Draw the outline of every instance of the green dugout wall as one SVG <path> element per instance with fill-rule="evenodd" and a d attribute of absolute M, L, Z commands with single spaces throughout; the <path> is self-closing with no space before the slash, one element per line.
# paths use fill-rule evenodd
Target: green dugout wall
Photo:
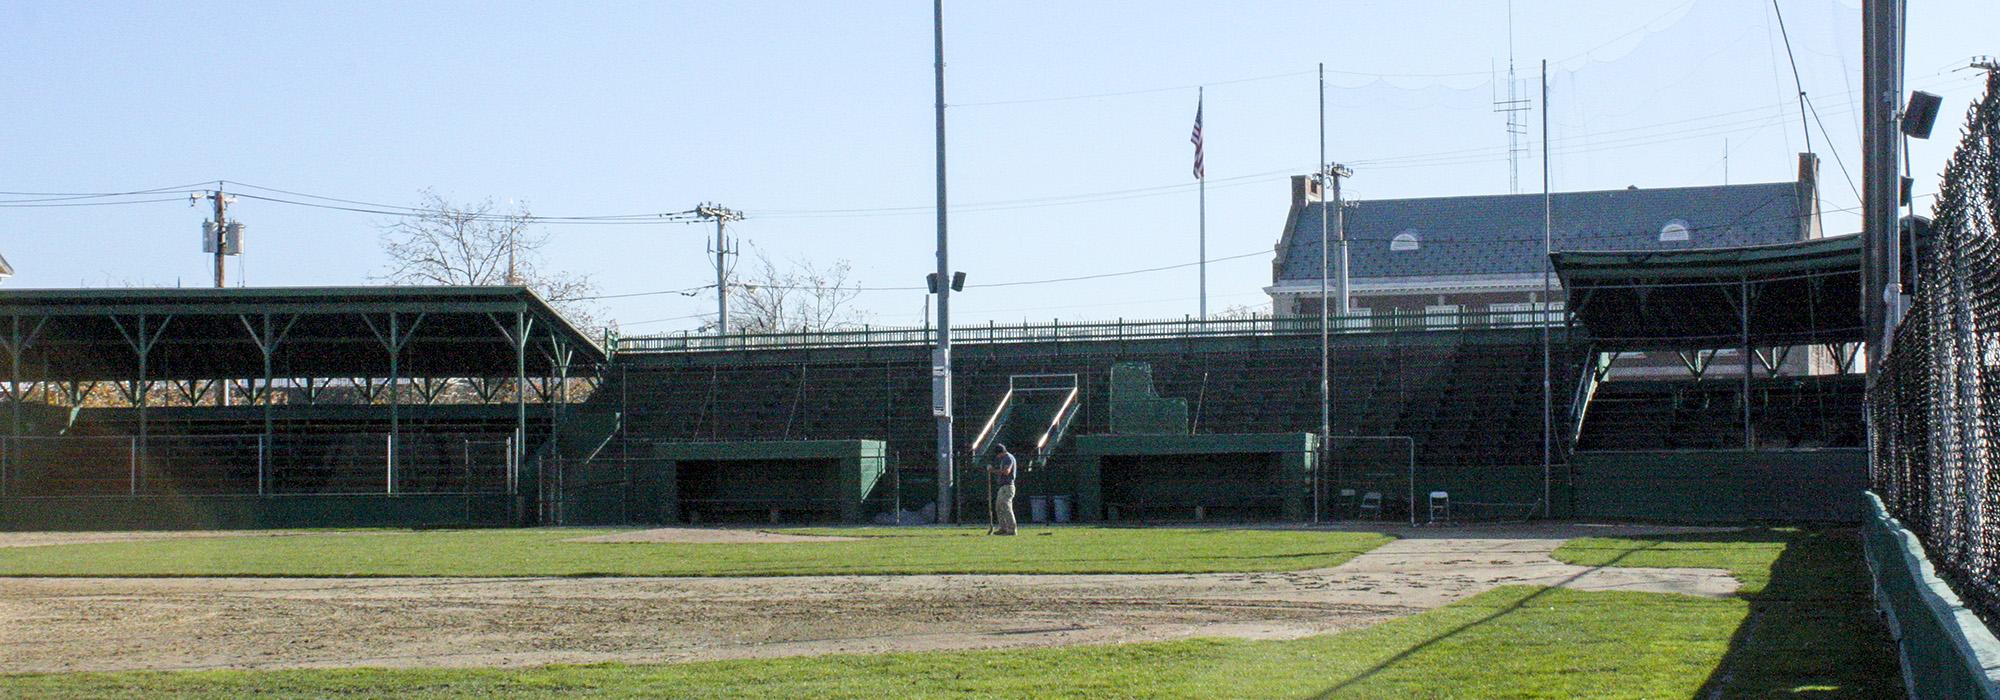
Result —
<path fill-rule="evenodd" d="M 1314 437 L 1309 433 L 1257 433 L 1245 434 L 1153 435 L 1089 435 L 1076 437 L 1073 483 L 1080 517 L 1086 520 L 1227 518 L 1302 521 L 1308 517 Z"/>
<path fill-rule="evenodd" d="M 882 480 L 886 465 L 886 447 L 880 440 L 817 440 L 659 443 L 652 450 L 652 464 L 639 468 L 633 519 L 663 522 L 710 522 L 733 519 L 861 522 L 864 504 Z"/>
<path fill-rule="evenodd" d="M 1592 518 L 1694 522 L 1799 521 L 1860 522 L 1865 514 L 1862 495 L 1867 486 L 1868 457 L 1865 449 L 1822 449 L 1814 450 L 1722 450 L 1578 452 L 1572 455 L 1578 518 Z"/>

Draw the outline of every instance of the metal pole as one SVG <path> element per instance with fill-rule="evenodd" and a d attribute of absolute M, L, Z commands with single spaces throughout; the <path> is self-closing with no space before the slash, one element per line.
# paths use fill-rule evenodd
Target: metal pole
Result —
<path fill-rule="evenodd" d="M 1552 397 L 1551 352 L 1552 265 L 1552 201 L 1550 171 L 1549 124 L 1547 62 L 1545 58 L 1541 63 L 1542 141 L 1543 158 L 1542 171 L 1544 202 L 1544 235 L 1545 251 L 1542 257 L 1543 279 L 1541 326 L 1542 344 L 1543 460 L 1544 481 L 1543 517 L 1552 517 Z"/>
<path fill-rule="evenodd" d="M 1891 342 L 1900 316 L 1900 238 L 1896 219 L 1898 195 L 1897 115 L 1901 89 L 1904 0 L 1863 0 L 1863 184 L 1864 286 L 1862 303 L 1869 331 L 1867 371 L 1872 378 Z"/>
<path fill-rule="evenodd" d="M 1312 520 L 1318 523 L 1321 513 L 1322 469 L 1329 451 L 1330 431 L 1330 357 L 1328 327 L 1328 286 L 1327 282 L 1328 242 L 1328 216 L 1325 190 L 1327 177 L 1325 133 L 1324 64 L 1319 63 L 1318 119 L 1319 123 L 1319 173 L 1316 173 L 1320 186 L 1321 211 L 1319 248 L 1320 252 L 1319 295 L 1320 375 L 1319 390 L 1320 394 L 1319 459 L 1315 460 L 1311 482 L 1313 494 L 1313 507 Z"/>
<path fill-rule="evenodd" d="M 1412 527 L 1416 526 L 1417 522 L 1416 512 L 1415 461 L 1414 439 L 1410 437 L 1402 437 L 1408 447 L 1408 478 L 1409 520 Z"/>
<path fill-rule="evenodd" d="M 950 353 L 951 343 L 951 326 L 949 312 L 951 272 L 948 260 L 944 46 L 942 23 L 942 0 L 934 0 L 934 45 L 936 146 L 937 316 L 936 346 L 933 361 L 933 410 L 937 423 L 937 522 L 952 523 L 954 450 Z"/>
<path fill-rule="evenodd" d="M 1203 154 L 1198 153 L 1197 173 L 1199 185 L 1199 271 L 1200 317 L 1205 322 L 1208 318 L 1206 275 L 1205 196 L 1205 169 L 1199 161 Z M 1197 130 L 1205 130 L 1202 123 L 1203 101 L 1203 88 L 1198 87 L 1198 101 Z M 1205 151 L 1205 131 L 1201 136 L 1202 143 L 1197 146 Z"/>

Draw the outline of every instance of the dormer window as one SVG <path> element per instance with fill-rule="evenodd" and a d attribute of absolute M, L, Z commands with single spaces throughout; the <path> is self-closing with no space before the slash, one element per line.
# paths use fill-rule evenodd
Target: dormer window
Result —
<path fill-rule="evenodd" d="M 1679 219 L 1673 219 L 1666 223 L 1660 230 L 1659 241 L 1664 242 L 1682 242 L 1690 240 L 1690 233 L 1691 229 L 1687 221 Z"/>
<path fill-rule="evenodd" d="M 1420 249 L 1420 239 L 1415 229 L 1405 229 L 1392 238 L 1390 245 L 1390 251 L 1416 251 Z"/>

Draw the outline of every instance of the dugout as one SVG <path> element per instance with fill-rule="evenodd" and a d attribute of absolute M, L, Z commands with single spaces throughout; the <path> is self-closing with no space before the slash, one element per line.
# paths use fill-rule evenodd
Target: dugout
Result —
<path fill-rule="evenodd" d="M 0 291 L 0 424 L 0 528 L 175 528 L 526 524 L 542 520 L 544 483 L 534 466 L 562 428 L 579 387 L 606 358 L 599 347 L 529 290 L 518 287 L 316 287 L 233 289 L 33 289 Z"/>
<path fill-rule="evenodd" d="M 657 443 L 653 450 L 654 465 L 650 466 L 651 502 L 657 504 L 660 521 L 670 523 L 757 522 L 862 522 L 864 504 L 884 477 L 887 462 L 885 443 L 878 440 L 810 440 L 806 441 L 764 441 Z"/>
<path fill-rule="evenodd" d="M 1314 437 L 1309 433 L 1252 433 L 1232 434 L 1088 435 L 1076 438 L 1077 468 L 1075 483 L 1080 517 L 1107 521 L 1178 520 L 1301 521 L 1309 516 L 1310 475 L 1314 461 Z"/>

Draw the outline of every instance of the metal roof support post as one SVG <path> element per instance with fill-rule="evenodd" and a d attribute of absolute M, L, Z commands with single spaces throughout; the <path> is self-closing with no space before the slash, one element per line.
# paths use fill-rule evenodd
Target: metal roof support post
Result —
<path fill-rule="evenodd" d="M 389 315 L 389 333 L 392 340 L 388 349 L 390 372 L 389 385 L 390 419 L 391 423 L 387 446 L 386 477 L 386 492 L 391 495 L 395 495 L 397 453 L 400 424 L 399 406 L 400 402 L 400 366 L 399 361 L 401 345 L 397 340 L 400 336 L 398 313 L 392 311 Z"/>
<path fill-rule="evenodd" d="M 249 314 L 239 314 L 239 319 L 259 349 L 262 359 L 264 380 L 261 395 L 263 424 L 258 465 L 257 491 L 260 496 L 266 493 L 268 476 L 266 457 L 274 440 L 274 424 L 272 394 L 274 390 L 274 375 L 272 357 L 278 345 L 299 317 L 295 314 L 288 319 L 283 329 L 274 331 L 271 312 L 261 314 L 261 328 L 253 324 Z"/>
<path fill-rule="evenodd" d="M 134 461 L 131 491 L 134 495 L 143 489 L 149 454 L 149 428 L 147 387 L 148 363 L 150 352 L 174 317 L 170 315 L 163 318 L 159 326 L 149 334 L 147 328 L 147 313 L 136 314 L 136 332 L 128 331 L 115 314 L 108 317 L 130 346 L 134 349 L 138 359 L 137 367 L 138 373 L 131 395 L 136 401 L 139 417 L 139 431 L 136 450 L 137 457 Z"/>
<path fill-rule="evenodd" d="M 426 312 L 417 312 L 407 330 L 400 326 L 400 312 L 390 311 L 388 315 L 388 333 L 385 337 L 366 313 L 360 317 L 389 353 L 390 378 L 388 386 L 391 424 L 388 436 L 386 469 L 386 492 L 393 495 L 396 490 L 396 465 L 400 427 L 400 352 L 413 337 L 416 331 L 426 317 Z"/>
<path fill-rule="evenodd" d="M 512 462 L 509 490 L 510 496 L 518 496 L 519 486 L 519 472 L 526 460 L 526 415 L 525 396 L 527 388 L 526 373 L 526 341 L 531 327 L 525 304 L 516 309 L 514 329 L 509 339 L 515 347 L 516 361 L 516 394 L 515 398 L 517 426 L 511 452 Z M 526 517 L 526 512 L 517 513 L 517 523 Z"/>
<path fill-rule="evenodd" d="M 27 346 L 31 345 L 39 335 L 48 317 L 40 316 L 32 329 L 24 335 L 21 326 L 21 317 L 13 314 L 10 318 L 10 332 L 4 341 L 9 361 L 10 370 L 7 393 L 10 405 L 10 418 L 9 443 L 5 449 L 0 449 L 0 496 L 6 493 L 5 471 L 13 459 L 13 453 L 18 447 L 21 429 L 21 404 L 25 397 L 21 388 L 20 367 Z"/>
<path fill-rule="evenodd" d="M 1746 451 L 1753 449 L 1754 441 L 1751 418 L 1751 393 L 1750 382 L 1753 372 L 1753 355 L 1750 341 L 1748 320 L 1750 301 L 1747 273 L 1739 273 L 1739 317 L 1742 359 L 1741 399 L 1742 403 L 1743 447 Z"/>
<path fill-rule="evenodd" d="M 555 383 L 554 389 L 543 397 L 548 406 L 551 423 L 549 433 L 551 449 L 550 455 L 558 470 L 562 468 L 562 458 L 555 444 L 557 434 L 566 417 L 567 409 L 567 388 L 574 351 L 573 346 L 558 333 L 556 328 L 550 328 L 550 377 Z M 546 506 L 550 521 L 557 523 L 562 522 L 562 474 L 558 471 Z M 538 494 L 544 490 L 538 486 L 549 482 L 542 469 L 537 471 Z"/>
<path fill-rule="evenodd" d="M 16 315 L 10 317 L 11 330 L 6 345 L 9 361 L 8 397 L 10 405 L 10 425 L 7 444 L 0 447 L 0 495 L 6 495 L 6 471 L 19 440 L 21 428 L 21 413 L 20 366 L 23 348 L 20 317 Z"/>

